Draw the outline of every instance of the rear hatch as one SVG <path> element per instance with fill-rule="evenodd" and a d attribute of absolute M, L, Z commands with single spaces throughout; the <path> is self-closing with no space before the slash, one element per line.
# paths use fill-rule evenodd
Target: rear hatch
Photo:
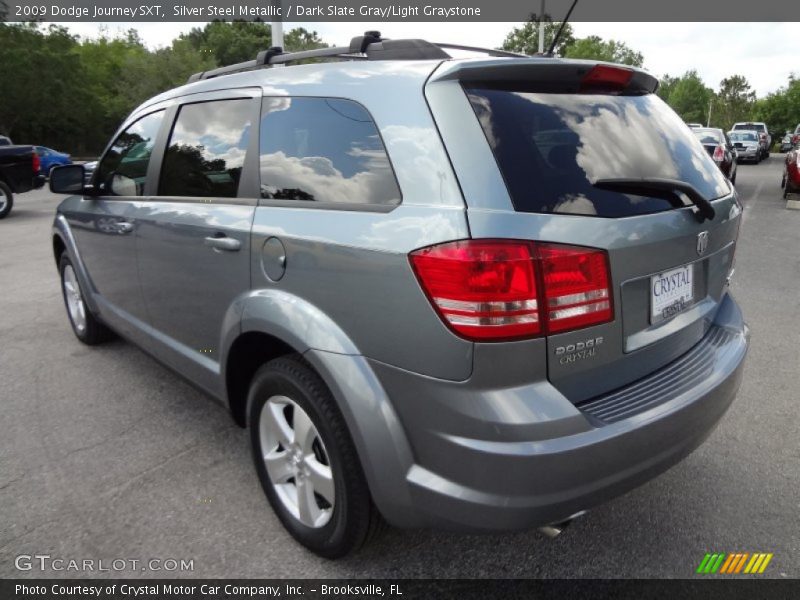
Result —
<path fill-rule="evenodd" d="M 548 376 L 551 382 L 575 404 L 628 384 L 669 363 L 698 343 L 707 331 L 725 291 L 732 266 L 741 209 L 734 192 L 701 143 L 679 117 L 654 94 L 655 80 L 644 72 L 563 62 L 538 69 L 534 63 L 515 68 L 505 61 L 501 77 L 485 66 L 461 75 L 460 82 L 501 173 L 513 210 L 488 210 L 467 200 L 471 233 L 474 238 L 509 238 L 604 249 L 608 254 L 613 321 L 547 336 Z M 699 216 L 704 203 L 713 207 L 713 218 Z"/>

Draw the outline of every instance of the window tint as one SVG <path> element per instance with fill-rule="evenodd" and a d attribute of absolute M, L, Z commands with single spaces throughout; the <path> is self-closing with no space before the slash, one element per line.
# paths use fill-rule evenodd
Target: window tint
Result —
<path fill-rule="evenodd" d="M 184 105 L 179 111 L 164 158 L 158 195 L 167 196 L 181 196 L 231 198 L 236 197 L 247 148 L 251 124 L 249 113 L 250 99 L 237 99 Z"/>
<path fill-rule="evenodd" d="M 262 113 L 260 152 L 261 196 L 266 199 L 321 201 L 326 202 L 396 205 L 400 202 L 400 193 L 387 155 L 377 129 L 369 114 L 361 105 L 350 100 L 318 98 L 265 98 Z"/>
<path fill-rule="evenodd" d="M 146 175 L 155 140 L 165 112 L 159 111 L 141 118 L 128 127 L 115 141 L 98 166 L 95 180 L 99 190 L 110 195 L 143 196 Z"/>
<path fill-rule="evenodd" d="M 700 141 L 703 144 L 721 144 L 725 142 L 725 138 L 721 132 L 717 130 L 701 129 L 694 129 L 693 131 L 695 135 Z"/>
<path fill-rule="evenodd" d="M 527 212 L 576 214 L 607 217 L 622 217 L 668 210 L 673 207 L 668 200 L 597 188 L 592 184 L 601 179 L 632 178 L 670 178 L 690 183 L 707 199 L 716 199 L 731 191 L 720 172 L 694 134 L 656 95 L 628 96 L 532 93 L 493 89 L 467 88 L 469 99 L 494 153 L 516 211 Z"/>
<path fill-rule="evenodd" d="M 734 126 L 734 130 L 753 130 L 761 132 L 765 132 L 767 127 L 763 124 L 748 123 L 750 124 L 738 124 Z"/>

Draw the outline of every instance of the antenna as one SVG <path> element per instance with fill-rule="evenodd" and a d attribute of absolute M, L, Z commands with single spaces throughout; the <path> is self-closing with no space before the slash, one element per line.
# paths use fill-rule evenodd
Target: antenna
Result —
<path fill-rule="evenodd" d="M 555 47 L 562 33 L 565 26 L 569 20 L 572 13 L 578 1 L 579 0 L 574 0 L 564 19 L 551 44 L 548 50 L 547 55 L 553 56 L 552 55 Z"/>

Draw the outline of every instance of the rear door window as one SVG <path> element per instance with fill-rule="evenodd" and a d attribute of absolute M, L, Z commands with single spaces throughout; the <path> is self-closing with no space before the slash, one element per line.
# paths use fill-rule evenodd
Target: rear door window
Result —
<path fill-rule="evenodd" d="M 643 196 L 596 188 L 593 184 L 600 179 L 659 178 L 675 179 L 691 184 L 707 199 L 717 199 L 731 192 L 720 172 L 694 134 L 673 111 L 654 94 L 632 96 L 591 94 L 561 94 L 519 91 L 478 85 L 466 85 L 465 90 L 494 154 L 516 211 L 521 212 L 585 215 L 604 217 L 624 217 L 668 210 L 674 207 L 667 199 Z"/>
<path fill-rule="evenodd" d="M 346 204 L 395 205 L 400 203 L 401 195 L 387 154 L 377 128 L 370 115 L 364 107 L 353 101 L 343 99 L 310 97 L 296 98 L 276 97 L 263 100 L 260 147 L 261 198 L 276 200 L 297 200 Z"/>
<path fill-rule="evenodd" d="M 241 173 L 244 163 L 251 126 L 249 98 L 187 104 L 181 107 L 174 125 L 163 161 L 159 190 L 160 196 L 233 198 L 237 196 Z"/>

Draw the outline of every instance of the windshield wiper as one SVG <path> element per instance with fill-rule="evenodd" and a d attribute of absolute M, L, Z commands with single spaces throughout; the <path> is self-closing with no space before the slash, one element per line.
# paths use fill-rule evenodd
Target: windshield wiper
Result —
<path fill-rule="evenodd" d="M 643 196 L 648 196 L 665 199 L 678 208 L 685 206 L 678 193 L 684 193 L 699 210 L 695 213 L 701 222 L 705 220 L 713 220 L 715 216 L 715 211 L 710 201 L 706 198 L 692 185 L 683 181 L 665 178 L 611 178 L 596 180 L 593 184 L 597 188 Z"/>

